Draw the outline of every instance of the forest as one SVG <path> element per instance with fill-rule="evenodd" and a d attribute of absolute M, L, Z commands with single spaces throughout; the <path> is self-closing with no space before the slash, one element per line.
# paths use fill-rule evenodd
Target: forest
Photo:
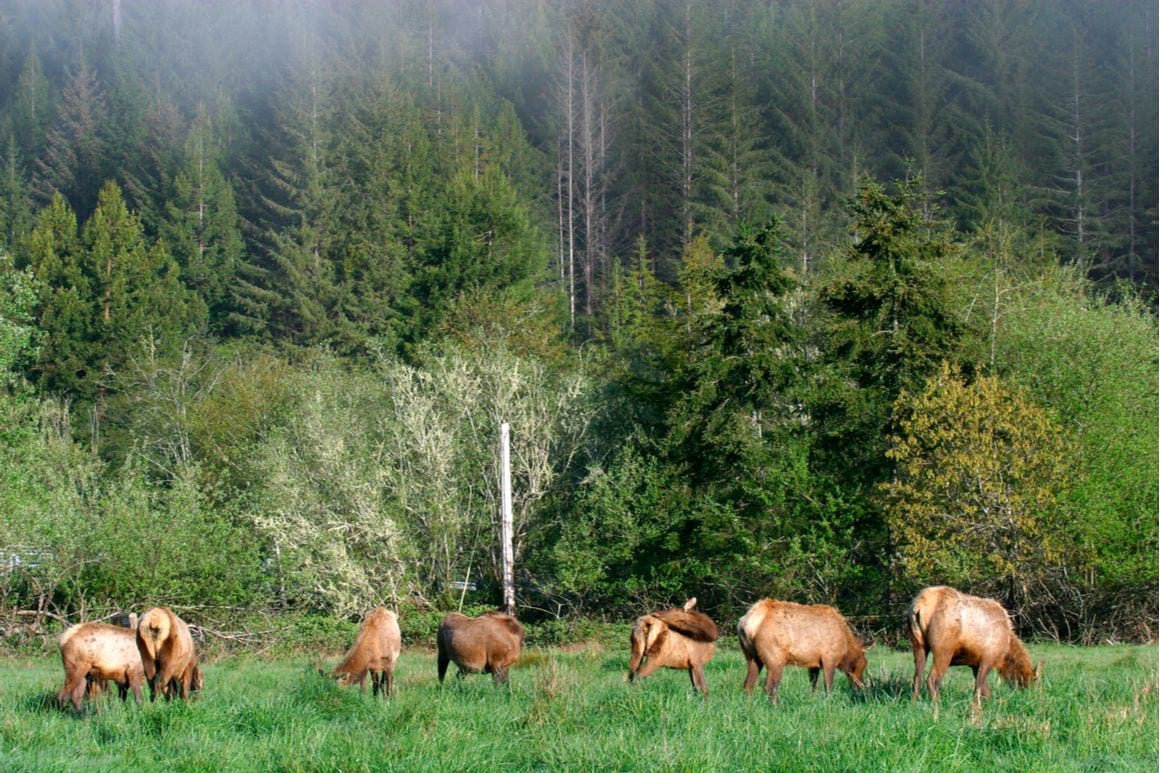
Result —
<path fill-rule="evenodd" d="M 874 0 L 353 0 L 6 0 L 0 13 L 0 636 L 34 616 L 73 621 L 163 604 L 200 623 L 228 628 L 251 616 L 351 617 L 377 604 L 418 611 L 498 603 L 498 424 L 511 422 L 518 604 L 524 619 L 619 620 L 693 596 L 721 620 L 763 596 L 835 605 L 867 626 L 891 626 L 917 588 L 940 583 L 1003 599 L 1026 634 L 1073 642 L 1155 638 L 1158 606 L 1157 9 L 1154 2 Z"/>

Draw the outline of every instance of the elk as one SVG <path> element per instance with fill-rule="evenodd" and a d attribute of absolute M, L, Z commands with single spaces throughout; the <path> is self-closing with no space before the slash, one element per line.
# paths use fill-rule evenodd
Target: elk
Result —
<path fill-rule="evenodd" d="M 661 667 L 688 670 L 693 687 L 707 697 L 709 693 L 703 667 L 712 658 L 718 633 L 715 623 L 706 615 L 693 609 L 697 602 L 696 598 L 690 598 L 683 607 L 654 612 L 637 619 L 630 638 L 631 653 L 628 676 L 630 684 L 638 677 L 643 679 Z"/>
<path fill-rule="evenodd" d="M 808 668 L 812 689 L 816 690 L 819 673 L 824 673 L 825 692 L 831 692 L 835 670 L 842 670 L 856 689 L 865 686 L 862 677 L 867 664 L 864 645 L 854 634 L 846 620 L 834 607 L 823 605 L 804 605 L 770 599 L 763 599 L 754 603 L 740 620 L 737 628 L 740 645 L 747 662 L 747 674 L 743 687 L 747 694 L 751 692 L 763 667 L 767 668 L 766 691 L 776 704 L 783 670 L 786 664 Z"/>
<path fill-rule="evenodd" d="M 87 688 L 91 697 L 98 696 L 107 680 L 118 683 L 121 699 L 125 700 L 130 689 L 139 703 L 142 698 L 142 687 L 145 677 L 142 660 L 135 644 L 134 632 L 127 628 L 99 623 L 81 623 L 66 630 L 57 638 L 65 674 L 65 682 L 56 699 L 62 707 L 70 698 L 75 710 L 79 712 Z"/>
<path fill-rule="evenodd" d="M 140 617 L 136 634 L 136 642 L 146 677 L 150 683 L 151 700 L 156 700 L 158 692 L 163 693 L 167 700 L 177 697 L 187 701 L 193 691 L 202 689 L 203 679 L 198 664 L 191 634 L 188 625 L 167 607 L 156 607 L 149 610 Z"/>
<path fill-rule="evenodd" d="M 934 660 L 925 684 L 933 702 L 937 702 L 942 679 L 950 665 L 965 665 L 971 667 L 975 677 L 973 701 L 978 706 L 983 698 L 991 695 L 986 676 L 994 668 L 1005 681 L 1024 689 L 1040 677 L 1042 662 L 1033 670 L 1027 649 L 1016 635 L 1009 614 L 998 601 L 969 595 L 947 586 L 933 586 L 924 589 L 914 598 L 907 613 L 906 621 L 915 664 L 913 699 L 918 700 L 928 652 Z"/>
<path fill-rule="evenodd" d="M 346 654 L 344 659 L 333 671 L 330 676 L 345 685 L 358 684 L 361 692 L 365 692 L 365 682 L 367 674 L 371 675 L 372 693 L 387 698 L 392 692 L 394 667 L 401 651 L 401 635 L 396 613 L 384 607 L 378 607 L 366 615 L 355 641 Z"/>
<path fill-rule="evenodd" d="M 490 673 L 496 686 L 508 683 L 508 668 L 518 658 L 525 636 L 524 628 L 515 618 L 498 611 L 490 611 L 476 618 L 470 618 L 457 612 L 446 615 L 440 623 L 437 634 L 438 679 L 442 684 L 449 663 L 453 661 L 458 667 L 460 677 L 468 673 Z"/>

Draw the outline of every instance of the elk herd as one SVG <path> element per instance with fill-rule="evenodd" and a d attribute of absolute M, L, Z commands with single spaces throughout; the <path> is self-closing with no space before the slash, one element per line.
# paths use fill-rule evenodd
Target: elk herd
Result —
<path fill-rule="evenodd" d="M 157 606 L 126 626 L 90 622 L 72 626 L 57 638 L 66 680 L 56 699 L 62 707 L 69 702 L 80 712 L 83 698 L 99 695 L 110 681 L 116 683 L 123 701 L 131 690 L 138 703 L 142 700 L 142 685 L 148 681 L 152 701 L 160 695 L 187 700 L 204 685 L 189 626 L 168 608 Z M 925 682 L 932 701 L 937 703 L 941 681 L 950 665 L 967 665 L 975 672 L 973 704 L 990 695 L 987 678 L 992 669 L 1017 687 L 1027 687 L 1039 676 L 1005 609 L 996 601 L 964 594 L 948 586 L 926 587 L 912 600 L 904 620 L 915 662 L 913 698 L 919 698 L 928 655 L 933 661 Z M 785 666 L 806 667 L 813 690 L 822 675 L 827 694 L 832 688 L 835 672 L 842 671 L 855 689 L 865 688 L 866 646 L 834 607 L 763 599 L 754 603 L 737 623 L 737 634 L 747 669 L 742 689 L 750 694 L 764 668 L 766 693 L 774 703 Z M 636 619 L 630 638 L 629 683 L 665 667 L 688 671 L 693 688 L 708 696 L 704 667 L 713 656 L 719 629 L 710 617 L 695 609 L 695 597 L 681 607 L 653 612 Z M 443 617 L 436 635 L 438 678 L 442 684 L 449 664 L 455 663 L 460 677 L 470 673 L 489 673 L 496 685 L 507 684 L 509 670 L 523 648 L 524 628 L 513 616 L 490 611 L 474 619 L 455 612 Z M 353 645 L 331 674 L 319 673 L 363 690 L 370 674 L 373 693 L 388 698 L 394 690 L 394 671 L 403 643 L 396 613 L 382 606 L 366 615 Z"/>

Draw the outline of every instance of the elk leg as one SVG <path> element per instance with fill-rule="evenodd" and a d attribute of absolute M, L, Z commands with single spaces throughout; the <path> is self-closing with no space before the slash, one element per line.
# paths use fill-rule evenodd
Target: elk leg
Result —
<path fill-rule="evenodd" d="M 498 666 L 493 669 L 492 672 L 493 681 L 496 686 L 504 685 L 508 685 L 508 669 L 504 666 Z"/>
<path fill-rule="evenodd" d="M 925 671 L 926 651 L 925 647 L 914 643 L 913 648 L 913 654 L 915 665 L 915 673 L 913 681 L 913 687 L 912 700 L 918 700 L 920 695 L 922 680 Z"/>
<path fill-rule="evenodd" d="M 828 696 L 832 692 L 835 673 L 835 663 L 823 661 L 822 668 L 824 677 L 825 691 Z"/>
<path fill-rule="evenodd" d="M 809 668 L 809 677 L 811 685 L 811 691 L 816 693 L 816 690 L 818 679 L 821 669 L 816 667 L 812 668 Z"/>
<path fill-rule="evenodd" d="M 71 673 L 67 674 L 65 683 L 57 697 L 58 704 L 63 707 L 70 698 L 76 712 L 81 711 L 81 704 L 87 685 L 87 680 L 85 676 L 76 676 Z"/>
<path fill-rule="evenodd" d="M 118 682 L 117 685 L 120 699 L 123 701 L 127 700 L 128 694 L 128 682 Z"/>
<path fill-rule="evenodd" d="M 708 699 L 709 692 L 703 665 L 695 665 L 690 668 L 690 674 L 694 688 L 698 690 Z"/>
<path fill-rule="evenodd" d="M 660 660 L 653 658 L 648 658 L 643 666 L 637 671 L 637 678 L 644 678 L 650 675 L 660 668 Z"/>
<path fill-rule="evenodd" d="M 157 678 L 159 686 L 167 701 L 173 698 L 176 691 L 176 677 L 168 661 L 159 671 Z"/>
<path fill-rule="evenodd" d="M 142 687 L 141 681 L 131 680 L 129 684 L 134 696 L 136 703 L 140 704 L 143 700 Z"/>
<path fill-rule="evenodd" d="M 784 663 L 774 663 L 766 665 L 768 669 L 765 689 L 774 704 L 778 703 L 778 689 L 781 679 L 784 667 Z"/>
<path fill-rule="evenodd" d="M 440 647 L 438 654 L 438 682 L 443 683 L 450 660 L 444 650 Z"/>
<path fill-rule="evenodd" d="M 750 657 L 747 653 L 746 657 L 747 663 L 747 674 L 743 686 L 744 692 L 749 695 L 757 682 L 762 668 L 762 663 L 760 659 L 756 657 Z"/>
<path fill-rule="evenodd" d="M 386 668 L 382 674 L 383 695 L 384 699 L 390 697 L 393 691 L 393 668 Z"/>
<path fill-rule="evenodd" d="M 940 652 L 935 654 L 934 661 L 930 672 L 927 677 L 926 684 L 931 697 L 932 702 L 937 701 L 942 678 L 950 666 L 953 655 L 952 651 L 944 653 Z"/>
<path fill-rule="evenodd" d="M 986 662 L 982 662 L 972 668 L 975 676 L 975 696 L 976 702 L 981 697 L 991 698 L 991 693 L 987 680 L 991 666 Z"/>

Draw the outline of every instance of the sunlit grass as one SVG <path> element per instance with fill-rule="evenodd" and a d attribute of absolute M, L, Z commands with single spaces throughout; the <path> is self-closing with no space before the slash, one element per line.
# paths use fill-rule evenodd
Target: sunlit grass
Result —
<path fill-rule="evenodd" d="M 1044 682 L 1027 692 L 993 682 L 994 697 L 977 713 L 970 708 L 971 671 L 953 668 L 945 683 L 937 719 L 927 701 L 910 702 L 910 655 L 877 648 L 870 653 L 870 685 L 865 693 L 853 696 L 840 675 L 833 695 L 811 694 L 805 670 L 789 669 L 782 684 L 780 705 L 773 706 L 759 693 L 747 699 L 740 690 L 744 669 L 740 656 L 727 641 L 706 670 L 712 697 L 706 702 L 692 692 L 686 673 L 664 671 L 631 687 L 624 680 L 627 652 L 534 650 L 512 674 L 511 689 L 496 689 L 484 675 L 438 684 L 432 654 L 406 651 L 399 664 L 396 695 L 386 702 L 319 678 L 308 657 L 270 661 L 236 659 L 207 665 L 204 694 L 192 704 L 122 704 L 115 696 L 102 698 L 78 716 L 56 708 L 52 698 L 62 680 L 59 662 L 49 658 L 0 660 L 0 762 L 6 770 L 123 770 L 133 766 L 186 770 L 670 769 L 675 770 L 993 769 L 1155 770 L 1157 766 L 1157 651 L 1155 647 L 1032 647 L 1033 657 L 1045 659 Z"/>

